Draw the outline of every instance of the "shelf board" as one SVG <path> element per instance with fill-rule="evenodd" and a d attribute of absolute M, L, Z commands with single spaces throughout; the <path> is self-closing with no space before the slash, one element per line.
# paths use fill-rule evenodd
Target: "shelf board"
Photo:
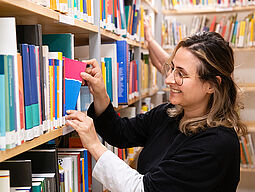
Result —
<path fill-rule="evenodd" d="M 247 121 L 245 122 L 244 122 L 248 129 L 248 132 L 255 132 L 255 122 L 253 121 Z"/>
<path fill-rule="evenodd" d="M 71 33 L 75 35 L 75 42 L 79 44 L 80 41 L 84 42 L 88 42 L 88 38 L 90 33 L 98 33 L 98 27 L 90 23 L 75 19 L 50 9 L 34 3 L 30 1 L 26 0 L 0 0 L 0 16 L 8 17 L 15 17 L 17 24 L 27 25 L 38 24 L 38 23 L 42 25 L 43 34 L 58 33 Z M 65 19 L 60 22 L 60 19 L 64 17 L 69 19 Z"/>
<path fill-rule="evenodd" d="M 153 10 L 153 12 L 157 14 L 158 12 L 158 11 L 152 4 L 149 0 L 142 0 L 143 3 L 147 4 L 148 7 L 152 10 Z"/>
<path fill-rule="evenodd" d="M 233 48 L 233 51 L 236 52 L 244 52 L 251 51 L 255 51 L 255 47 L 245 47 L 241 48 Z"/>
<path fill-rule="evenodd" d="M 140 42 L 127 38 L 125 38 L 112 32 L 102 28 L 100 28 L 100 30 L 102 41 L 107 42 L 112 42 L 113 40 L 116 41 L 122 40 L 126 40 L 129 45 L 138 47 L 142 47 L 142 44 Z"/>
<path fill-rule="evenodd" d="M 218 13 L 235 12 L 252 11 L 254 11 L 255 7 L 255 6 L 247 6 L 245 7 L 229 7 L 223 8 L 225 7 L 219 8 L 211 8 L 193 7 L 182 9 L 163 10 L 162 9 L 162 13 L 165 15 L 180 15 L 197 14 L 211 14 Z"/>
<path fill-rule="evenodd" d="M 255 173 L 255 168 L 242 168 L 241 166 L 240 170 L 241 172 L 254 173 Z"/>
<path fill-rule="evenodd" d="M 0 151 L 0 162 L 1 162 L 15 156 L 33 148 L 42 144 L 58 137 L 62 135 L 63 135 L 63 130 L 65 127 L 58 129 L 50 131 L 51 132 L 42 135 L 38 137 L 33 139 L 33 140 L 25 142 L 23 144 L 11 149 L 7 149 L 6 151 Z"/>

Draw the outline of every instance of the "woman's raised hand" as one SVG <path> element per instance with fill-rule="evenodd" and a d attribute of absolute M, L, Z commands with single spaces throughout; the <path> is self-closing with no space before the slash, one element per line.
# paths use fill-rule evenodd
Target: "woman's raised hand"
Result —
<path fill-rule="evenodd" d="M 80 76 L 87 82 L 88 86 L 90 91 L 93 96 L 94 103 L 94 107 L 96 115 L 100 115 L 106 108 L 108 105 L 110 101 L 109 97 L 106 90 L 100 67 L 96 59 L 93 59 L 85 61 L 87 64 L 91 66 L 92 67 L 86 68 L 85 72 L 81 72 Z"/>
<path fill-rule="evenodd" d="M 152 34 L 151 27 L 149 22 L 149 18 L 147 16 L 144 20 L 144 26 L 145 40 L 149 42 L 150 41 L 154 39 Z"/>

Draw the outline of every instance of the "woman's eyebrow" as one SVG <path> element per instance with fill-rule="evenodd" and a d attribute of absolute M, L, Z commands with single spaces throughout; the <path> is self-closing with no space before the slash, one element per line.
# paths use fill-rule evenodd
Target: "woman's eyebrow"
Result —
<path fill-rule="evenodd" d="M 176 66 L 176 68 L 180 69 L 186 72 L 187 71 L 183 68 L 179 66 Z M 172 60 L 171 63 L 175 68 L 175 65 Z"/>

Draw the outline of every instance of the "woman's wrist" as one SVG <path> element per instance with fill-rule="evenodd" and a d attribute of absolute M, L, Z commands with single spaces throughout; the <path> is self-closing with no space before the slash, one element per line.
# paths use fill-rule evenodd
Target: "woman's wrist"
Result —
<path fill-rule="evenodd" d="M 95 143 L 87 146 L 87 148 L 88 150 L 95 159 L 97 161 L 103 154 L 104 153 L 108 150 L 100 141 L 99 141 Z"/>

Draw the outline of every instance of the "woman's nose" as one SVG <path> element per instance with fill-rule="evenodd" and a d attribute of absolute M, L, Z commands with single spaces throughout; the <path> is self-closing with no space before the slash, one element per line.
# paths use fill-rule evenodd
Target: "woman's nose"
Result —
<path fill-rule="evenodd" d="M 173 84 L 175 83 L 174 74 L 175 73 L 171 73 L 167 75 L 165 79 L 165 83 L 166 85 Z"/>

